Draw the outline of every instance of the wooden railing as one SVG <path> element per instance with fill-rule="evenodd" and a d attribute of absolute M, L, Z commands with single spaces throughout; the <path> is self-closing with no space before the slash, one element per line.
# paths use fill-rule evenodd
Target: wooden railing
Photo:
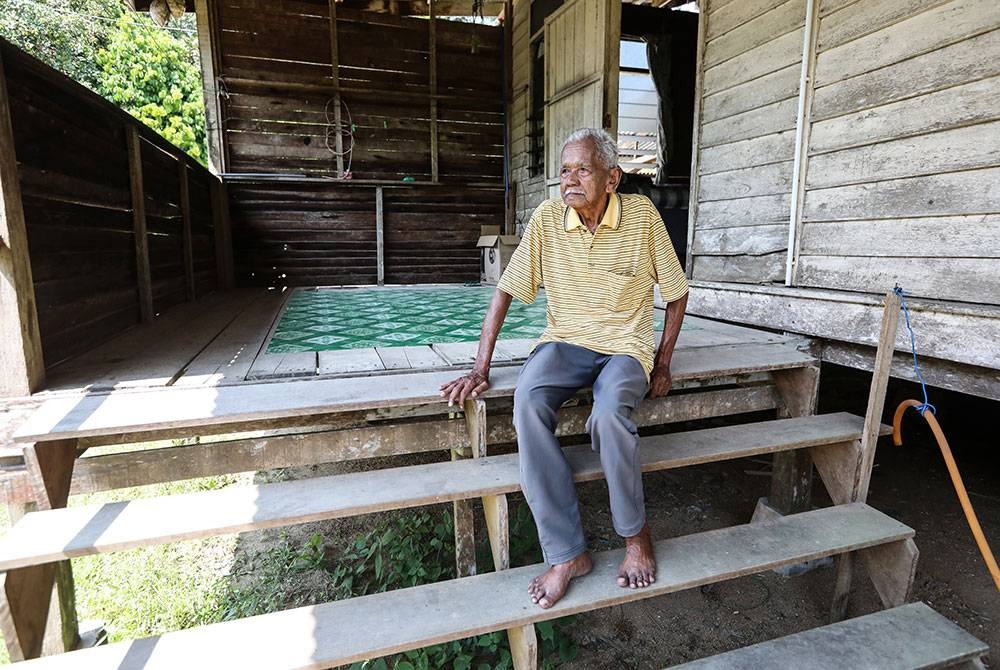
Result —
<path fill-rule="evenodd" d="M 127 327 L 153 318 L 167 308 L 232 283 L 232 271 L 226 200 L 220 180 L 195 160 L 122 110 L 9 43 L 0 39 L 1 116 L 9 118 L 0 145 L 7 168 L 0 189 L 10 228 L 4 235 L 27 252 L 11 256 L 19 267 L 15 289 L 21 306 L 35 305 L 34 309 L 22 309 L 9 322 L 18 325 L 25 339 L 35 339 L 43 361 L 32 362 L 31 386 L 37 389 L 39 370 L 90 349 Z M 4 332 L 9 323 L 4 313 Z"/>

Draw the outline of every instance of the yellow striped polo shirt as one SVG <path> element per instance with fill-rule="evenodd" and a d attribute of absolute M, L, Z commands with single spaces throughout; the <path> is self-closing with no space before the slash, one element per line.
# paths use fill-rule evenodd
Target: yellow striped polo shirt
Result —
<path fill-rule="evenodd" d="M 559 199 L 546 200 L 534 211 L 523 237 L 498 284 L 498 288 L 525 303 L 532 303 L 544 283 L 547 299 L 547 325 L 537 344 L 553 341 L 579 345 L 603 354 L 624 354 L 636 357 L 649 376 L 654 363 L 653 286 L 658 282 L 664 302 L 681 298 L 689 288 L 659 213 L 645 196 L 612 194 L 606 211 L 595 233 L 590 232 L 573 209 Z"/>

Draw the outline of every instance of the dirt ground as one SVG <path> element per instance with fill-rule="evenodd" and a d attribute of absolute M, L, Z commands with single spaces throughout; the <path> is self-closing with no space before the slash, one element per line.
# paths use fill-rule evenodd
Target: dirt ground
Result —
<path fill-rule="evenodd" d="M 771 572 L 580 615 L 570 629 L 581 650 L 576 661 L 559 666 L 568 670 L 613 669 L 658 669 L 826 624 L 835 578 L 832 564 L 789 579 Z M 1000 668 L 1000 600 L 967 527 L 935 443 L 919 416 L 913 413 L 904 424 L 905 447 L 895 448 L 887 438 L 879 444 L 868 503 L 915 529 L 920 554 L 913 595 L 991 646 L 991 667 Z M 749 522 L 757 499 L 768 494 L 770 458 L 763 457 L 647 474 L 645 480 L 647 513 L 655 539 L 671 537 Z M 997 414 L 1000 404 L 932 390 L 940 420 L 950 440 L 983 527 L 996 550 L 1000 550 L 1000 463 L 995 436 L 987 434 L 987 417 Z M 864 415 L 870 376 L 836 366 L 823 366 L 819 412 L 849 411 Z M 622 546 L 612 527 L 604 482 L 583 484 L 578 491 L 591 549 L 597 552 Z M 318 530 L 326 537 L 350 538 L 374 521 L 370 516 L 286 529 L 302 541 Z M 856 569 L 848 616 L 857 616 L 881 609 L 878 598 L 861 565 Z M 886 404 L 888 418 L 900 400 L 919 397 L 918 386 L 893 381 Z M 311 475 L 400 464 L 364 462 L 309 468 Z M 258 550 L 276 536 L 273 531 L 242 536 L 242 550 Z M 818 478 L 813 489 L 817 507 L 831 504 Z"/>

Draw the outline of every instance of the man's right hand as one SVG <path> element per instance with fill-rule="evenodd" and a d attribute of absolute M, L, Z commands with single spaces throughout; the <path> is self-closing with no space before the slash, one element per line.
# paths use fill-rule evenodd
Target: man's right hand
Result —
<path fill-rule="evenodd" d="M 475 398 L 489 388 L 488 374 L 474 369 L 465 375 L 444 384 L 440 388 L 442 397 L 447 397 L 449 406 L 457 404 L 463 405 L 468 397 Z"/>

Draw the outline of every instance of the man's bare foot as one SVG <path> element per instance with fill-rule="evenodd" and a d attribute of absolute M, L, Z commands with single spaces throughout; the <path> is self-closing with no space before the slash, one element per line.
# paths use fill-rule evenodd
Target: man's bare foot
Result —
<path fill-rule="evenodd" d="M 626 555 L 620 566 L 617 582 L 620 587 L 639 588 L 648 586 L 655 582 L 656 568 L 656 563 L 650 536 L 650 529 L 646 523 L 637 535 L 625 538 L 626 544 Z"/>
<path fill-rule="evenodd" d="M 584 575 L 591 571 L 593 564 L 589 554 L 585 552 L 570 561 L 553 565 L 543 573 L 530 581 L 528 589 L 532 602 L 546 609 L 552 607 L 565 593 L 571 579 Z"/>

